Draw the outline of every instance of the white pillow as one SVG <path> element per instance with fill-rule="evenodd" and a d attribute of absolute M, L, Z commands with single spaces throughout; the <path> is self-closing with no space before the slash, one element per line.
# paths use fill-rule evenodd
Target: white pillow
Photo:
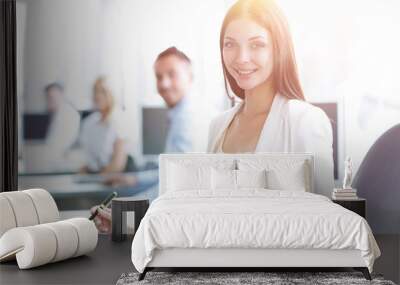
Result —
<path fill-rule="evenodd" d="M 272 159 L 265 160 L 261 159 L 240 159 L 238 162 L 238 166 L 240 170 L 250 170 L 252 171 L 266 169 L 267 182 L 267 188 L 273 190 L 282 190 L 305 191 L 311 191 L 311 181 L 309 181 L 308 176 L 310 176 L 308 162 L 302 160 Z"/>
<path fill-rule="evenodd" d="M 236 170 L 236 175 L 237 187 L 238 189 L 243 188 L 267 188 L 267 172 L 264 168 L 263 170 Z"/>
<path fill-rule="evenodd" d="M 297 167 L 292 168 L 274 169 L 268 170 L 267 173 L 268 189 L 278 190 L 302 191 L 307 191 L 306 169 L 305 164 L 302 164 Z"/>
<path fill-rule="evenodd" d="M 211 167 L 203 166 L 188 165 L 173 163 L 169 163 L 168 168 L 167 187 L 168 191 L 174 191 L 197 190 L 207 190 L 211 189 Z"/>
<path fill-rule="evenodd" d="M 212 189 L 214 190 L 218 190 L 222 189 L 227 190 L 236 190 L 236 170 L 230 169 L 220 169 L 212 168 L 211 174 L 212 185 Z"/>

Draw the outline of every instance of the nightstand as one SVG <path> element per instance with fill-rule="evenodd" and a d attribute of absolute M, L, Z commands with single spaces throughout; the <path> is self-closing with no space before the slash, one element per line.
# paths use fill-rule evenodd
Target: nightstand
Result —
<path fill-rule="evenodd" d="M 338 204 L 347 209 L 352 211 L 356 213 L 364 218 L 366 218 L 366 199 L 362 198 L 358 198 L 353 200 L 348 200 L 332 199 L 333 202 Z"/>

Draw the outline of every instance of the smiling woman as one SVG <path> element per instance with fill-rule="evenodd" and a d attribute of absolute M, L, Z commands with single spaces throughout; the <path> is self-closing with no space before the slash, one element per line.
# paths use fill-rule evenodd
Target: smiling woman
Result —
<path fill-rule="evenodd" d="M 208 152 L 238 153 L 255 152 L 309 152 L 314 154 L 317 173 L 314 188 L 317 193 L 329 196 L 333 188 L 333 165 L 332 132 L 330 121 L 322 110 L 306 102 L 303 93 L 299 80 L 293 46 L 286 19 L 273 0 L 239 0 L 228 10 L 222 25 L 220 37 L 220 47 L 222 64 L 228 96 L 234 101 L 234 97 L 229 96 L 228 85 L 235 95 L 243 100 L 240 104 L 223 113 L 213 120 L 210 126 Z"/>
<path fill-rule="evenodd" d="M 281 11 L 274 1 L 266 0 L 253 0 L 249 1 L 239 1 L 228 11 L 223 22 L 220 35 L 220 47 L 223 63 L 224 74 L 233 92 L 239 97 L 244 99 L 244 89 L 252 89 L 244 87 L 253 87 L 262 83 L 264 87 L 274 88 L 283 95 L 291 99 L 294 98 L 304 100 L 303 92 L 298 78 L 297 69 L 293 45 L 287 22 Z M 254 72 L 254 76 L 248 76 Z"/>

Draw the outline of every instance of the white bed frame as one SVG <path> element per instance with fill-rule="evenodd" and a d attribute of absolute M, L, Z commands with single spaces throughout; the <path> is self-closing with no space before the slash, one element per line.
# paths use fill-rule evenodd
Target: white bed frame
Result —
<path fill-rule="evenodd" d="M 212 248 L 208 249 L 186 248 L 171 248 L 169 249 L 157 249 L 154 253 L 153 258 L 139 277 L 141 281 L 145 276 L 146 272 L 155 268 L 185 268 L 189 267 L 214 268 L 219 267 L 228 268 L 235 268 L 239 271 L 247 271 L 243 268 L 275 268 L 316 267 L 320 268 L 339 267 L 353 267 L 354 269 L 362 271 L 366 279 L 371 280 L 371 278 L 365 262 L 362 258 L 360 250 L 340 250 L 318 249 L 268 249 L 230 248 L 218 249 Z M 275 153 L 239 154 L 215 154 L 192 153 L 188 154 L 161 154 L 159 158 L 160 175 L 159 180 L 159 194 L 165 193 L 167 180 L 168 178 L 166 174 L 168 162 L 176 160 L 202 160 L 207 159 L 212 163 L 220 159 L 227 160 L 234 160 L 240 158 L 255 158 L 303 160 L 308 162 L 310 167 L 309 176 L 309 181 L 313 181 L 314 165 L 313 155 L 309 153 L 293 153 L 289 154 Z M 310 193 L 313 191 L 313 182 L 311 185 Z"/>
<path fill-rule="evenodd" d="M 365 267 L 365 263 L 362 258 L 359 250 L 339 250 L 317 249 L 242 249 L 235 248 L 227 249 L 217 249 L 213 248 L 207 249 L 197 249 L 170 248 L 172 249 L 155 250 L 152 261 L 147 265 L 150 267 Z"/>

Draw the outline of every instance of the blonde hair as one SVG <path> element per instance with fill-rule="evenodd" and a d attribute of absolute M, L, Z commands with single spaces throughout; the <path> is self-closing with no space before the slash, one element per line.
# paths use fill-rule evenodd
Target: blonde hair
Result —
<path fill-rule="evenodd" d="M 96 79 L 96 80 L 94 84 L 93 91 L 94 96 L 97 92 L 101 92 L 105 97 L 107 102 L 107 108 L 105 112 L 104 120 L 108 119 L 112 112 L 114 108 L 114 104 L 115 104 L 111 89 L 107 83 L 107 81 L 106 77 L 102 76 L 101 76 Z"/>
<path fill-rule="evenodd" d="M 273 0 L 239 0 L 230 8 L 225 17 L 221 28 L 220 37 L 220 48 L 226 92 L 230 99 L 234 101 L 234 97 L 229 96 L 228 84 L 235 95 L 244 99 L 244 90 L 239 87 L 234 79 L 227 70 L 223 60 L 223 44 L 226 28 L 231 21 L 241 18 L 247 18 L 254 21 L 269 31 L 271 35 L 274 55 L 272 77 L 274 86 L 277 92 L 290 99 L 294 99 L 305 100 L 299 79 L 292 40 L 289 30 L 288 24 L 282 12 Z"/>

